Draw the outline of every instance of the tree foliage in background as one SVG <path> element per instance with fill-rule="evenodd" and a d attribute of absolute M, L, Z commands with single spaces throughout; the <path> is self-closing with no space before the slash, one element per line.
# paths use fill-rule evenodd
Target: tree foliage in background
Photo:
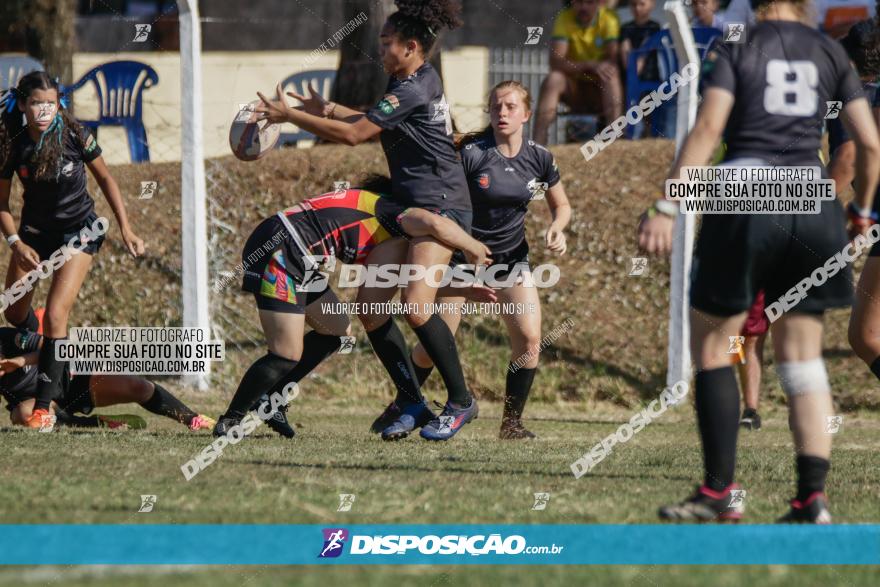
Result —
<path fill-rule="evenodd" d="M 0 7 L 0 50 L 12 52 L 25 52 L 43 63 L 47 72 L 61 78 L 62 83 L 71 83 L 73 74 L 73 54 L 75 50 L 75 32 L 76 0 L 1 0 Z"/>

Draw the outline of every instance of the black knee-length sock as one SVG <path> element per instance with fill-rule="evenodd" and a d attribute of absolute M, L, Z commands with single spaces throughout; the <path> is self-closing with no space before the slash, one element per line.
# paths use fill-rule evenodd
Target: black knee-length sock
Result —
<path fill-rule="evenodd" d="M 427 379 L 428 379 L 434 368 L 433 364 L 429 367 L 421 367 L 412 359 L 412 355 L 410 355 L 410 359 L 412 363 L 419 384 L 421 388 Z"/>
<path fill-rule="evenodd" d="M 466 385 L 454 337 L 450 329 L 436 313 L 425 324 L 413 329 L 442 377 L 446 386 L 448 394 L 448 401 L 463 407 L 469 406 L 472 400 L 472 396 Z"/>
<path fill-rule="evenodd" d="M 256 360 L 246 371 L 226 412 L 227 417 L 239 419 L 243 418 L 259 397 L 265 393 L 270 395 L 277 391 L 281 391 L 288 381 L 289 374 L 297 366 L 297 361 L 292 361 L 268 351 L 264 356 Z"/>
<path fill-rule="evenodd" d="M 732 366 L 697 372 L 695 401 L 700 434 L 703 446 L 705 471 L 705 485 L 715 491 L 722 491 L 733 482 L 735 473 L 736 449 L 739 421 L 740 394 Z"/>
<path fill-rule="evenodd" d="M 506 379 L 506 391 L 503 418 L 507 419 L 511 418 L 516 419 L 521 419 L 534 379 L 537 369 L 535 368 L 522 368 L 516 369 L 512 362 L 509 366 Z"/>
<path fill-rule="evenodd" d="M 152 413 L 170 418 L 186 425 L 189 425 L 193 418 L 199 415 L 187 406 L 167 390 L 158 384 L 154 384 L 154 393 L 148 400 L 140 404 L 145 409 Z"/>
<path fill-rule="evenodd" d="M 34 409 L 48 410 L 52 400 L 60 396 L 62 387 L 62 379 L 65 375 L 65 363 L 57 360 L 54 356 L 57 342 L 65 339 L 59 339 L 44 337 L 39 356 L 36 398 Z"/>
<path fill-rule="evenodd" d="M 870 369 L 875 376 L 880 380 L 880 356 L 876 357 L 870 365 Z"/>
<path fill-rule="evenodd" d="M 396 387 L 395 403 L 399 406 L 403 406 L 417 402 L 424 401 L 414 373 L 413 367 L 404 337 L 395 323 L 390 317 L 384 324 L 372 331 L 367 333 L 374 351 L 389 374 Z"/>
<path fill-rule="evenodd" d="M 830 469 L 830 461 L 826 459 L 819 457 L 804 455 L 798 455 L 796 458 L 796 467 L 798 475 L 797 490 L 796 499 L 802 502 L 815 492 L 824 492 L 827 475 Z"/>

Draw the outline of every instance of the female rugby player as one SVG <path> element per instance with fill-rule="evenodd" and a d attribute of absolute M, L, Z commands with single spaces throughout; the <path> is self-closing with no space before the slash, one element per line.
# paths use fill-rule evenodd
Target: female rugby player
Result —
<path fill-rule="evenodd" d="M 349 145 L 360 144 L 378 135 L 388 162 L 393 184 L 391 198 L 404 205 L 434 210 L 452 219 L 469 232 L 472 212 L 465 179 L 452 140 L 452 120 L 440 77 L 427 60 L 440 30 L 459 26 L 461 5 L 457 0 L 394 0 L 399 10 L 388 18 L 381 32 L 382 65 L 390 77 L 385 95 L 377 105 L 365 114 L 334 103 L 326 103 L 313 90 L 310 97 L 288 94 L 303 102 L 302 110 L 288 107 L 279 85 L 276 100 L 272 101 L 259 94 L 264 103 L 258 110 L 270 122 L 290 122 L 326 140 Z M 438 294 L 427 279 L 409 281 L 404 293 L 404 302 L 423 310 L 405 317 L 441 374 L 447 388 L 448 400 L 440 417 L 434 417 L 420 394 L 404 339 L 389 315 L 360 315 L 374 350 L 398 388 L 410 401 L 400 408 L 415 425 L 425 425 L 421 435 L 432 440 L 448 440 L 477 415 L 479 409 L 465 382 L 453 334 L 441 318 L 428 310 Z M 424 267 L 448 264 L 453 252 L 451 248 L 426 235 L 412 240 L 405 258 L 406 264 Z M 370 308 L 370 302 L 387 302 L 396 292 L 396 288 L 364 288 L 359 291 L 358 301 Z M 401 264 L 404 259 L 390 246 L 377 248 L 368 264 Z M 453 425 L 444 427 L 441 417 L 451 417 Z"/>
<path fill-rule="evenodd" d="M 192 430 L 211 429 L 215 423 L 212 419 L 196 413 L 160 385 L 140 377 L 107 375 L 69 375 L 66 369 L 62 374 L 60 395 L 53 398 L 47 413 L 41 416 L 43 430 L 52 429 L 56 421 L 69 426 L 118 428 L 124 426 L 141 429 L 146 423 L 138 416 L 109 416 L 99 415 L 77 416 L 76 413 L 90 414 L 94 408 L 135 402 L 150 412 L 170 418 L 185 425 Z M 40 360 L 40 349 L 46 340 L 38 333 L 27 330 L 4 327 L 0 329 L 0 393 L 6 400 L 12 423 L 16 425 L 29 425 L 35 404 L 38 384 L 36 371 L 33 367 Z"/>
<path fill-rule="evenodd" d="M 32 72 L 22 77 L 17 87 L 4 95 L 0 126 L 0 227 L 13 251 L 5 282 L 7 288 L 37 269 L 39 264 L 73 239 L 82 240 L 83 231 L 98 227 L 93 200 L 87 190 L 86 166 L 91 171 L 115 214 L 127 249 L 135 257 L 144 253 L 144 242 L 131 230 L 120 192 L 101 156 L 101 150 L 93 136 L 66 111 L 66 99 L 60 96 L 58 83 L 43 72 Z M 94 257 L 105 237 L 100 234 L 88 242 L 80 242 L 81 252 L 54 270 L 45 306 L 43 329 L 45 337 L 40 353 L 36 400 L 27 427 L 40 428 L 42 417 L 48 415 L 51 400 L 60 393 L 65 365 L 55 359 L 56 341 L 66 338 L 68 317 Z M 38 327 L 30 304 L 35 290 L 31 289 L 3 312 L 12 325 L 35 331 Z M 17 174 L 24 188 L 22 216 L 19 236 L 9 206 L 12 174 Z"/>
<path fill-rule="evenodd" d="M 535 375 L 539 358 L 541 327 L 540 299 L 530 278 L 529 249 L 525 228 L 525 219 L 530 201 L 546 197 L 552 219 L 545 236 L 545 245 L 550 251 L 562 255 L 566 249 L 564 230 L 570 220 L 571 210 L 552 154 L 544 147 L 523 137 L 523 126 L 531 116 L 531 100 L 527 89 L 517 81 L 502 81 L 490 93 L 488 107 L 491 124 L 481 131 L 462 137 L 459 145 L 474 212 L 472 235 L 492 250 L 493 267 L 499 267 L 493 277 L 496 282 L 516 282 L 498 290 L 499 301 L 534 308 L 534 312 L 502 315 L 510 337 L 511 358 L 507 373 L 505 400 L 500 435 L 502 439 L 534 438 L 533 434 L 522 425 L 521 418 Z M 423 346 L 419 344 L 413 351 L 412 360 L 421 386 L 431 372 L 433 365 Z M 408 432 L 406 423 L 398 420 L 383 429 L 382 436 L 387 439 L 403 438 Z M 455 312 L 442 314 L 453 333 L 457 330 L 461 315 Z M 462 298 L 441 300 L 460 304 Z M 399 397 L 394 401 L 401 402 L 406 398 Z"/>
<path fill-rule="evenodd" d="M 880 140 L 859 81 L 841 45 L 803 23 L 808 5 L 800 0 L 752 0 L 759 22 L 749 29 L 745 44 L 718 43 L 707 55 L 702 70 L 703 99 L 695 124 L 668 175 L 678 179 L 682 167 L 706 165 L 723 132 L 728 147 L 723 166 L 822 166 L 818 156 L 827 101 L 843 102 L 843 121 L 857 146 L 856 199 L 849 209 L 854 232 L 865 232 L 880 167 Z M 659 508 L 663 520 L 738 520 L 743 513 L 734 482 L 739 403 L 736 380 L 728 355 L 729 335 L 739 333 L 755 294 L 763 288 L 768 307 L 847 245 L 846 216 L 837 200 L 821 202 L 821 214 L 706 215 L 697 241 L 690 295 L 691 348 L 697 368 L 695 402 L 706 476 L 694 495 L 680 503 Z M 790 420 L 796 451 L 797 491 L 788 513 L 779 520 L 786 522 L 829 523 L 831 518 L 823 488 L 830 465 L 831 435 L 825 432 L 826 418 L 833 414 L 830 386 L 822 357 L 823 311 L 849 305 L 852 299 L 851 269 L 847 266 L 818 286 L 814 283 L 805 298 L 771 325 L 778 373 L 789 400 Z M 676 205 L 662 200 L 643 217 L 639 229 L 639 245 L 649 252 L 664 253 L 670 251 Z"/>
<path fill-rule="evenodd" d="M 430 236 L 450 247 L 463 250 L 470 262 L 481 266 L 488 261 L 488 249 L 470 236 L 451 220 L 416 207 L 409 208 L 367 189 L 351 189 L 308 199 L 264 220 L 250 234 L 242 254 L 244 272 L 242 290 L 253 293 L 269 351 L 252 364 L 246 372 L 226 412 L 219 418 L 214 430 L 215 437 L 223 435 L 240 422 L 263 394 L 271 395 L 283 389 L 288 383 L 299 381 L 324 359 L 339 348 L 341 336 L 349 335 L 350 328 L 347 316 L 323 313 L 326 304 L 335 305 L 339 300 L 319 273 L 320 263 L 334 257 L 344 263 L 363 263 L 376 246 L 397 236 L 416 238 Z M 394 239 L 398 248 L 406 248 L 406 240 Z M 304 337 L 305 322 L 315 329 Z"/>

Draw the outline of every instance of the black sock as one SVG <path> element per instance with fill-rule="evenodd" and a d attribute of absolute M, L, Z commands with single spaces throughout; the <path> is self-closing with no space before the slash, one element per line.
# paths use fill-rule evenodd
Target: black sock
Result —
<path fill-rule="evenodd" d="M 293 370 L 285 378 L 283 385 L 292 382 L 297 383 L 303 379 L 322 362 L 328 357 L 339 349 L 341 345 L 341 340 L 340 336 L 322 334 L 312 330 L 304 336 L 302 357 Z M 259 407 L 263 399 L 261 395 L 250 408 L 252 412 Z"/>
<path fill-rule="evenodd" d="M 705 472 L 705 485 L 714 491 L 722 491 L 734 482 L 737 434 L 739 429 L 739 408 L 740 396 L 733 367 L 723 367 L 711 370 L 698 372 L 696 376 L 696 391 L 695 400 L 699 430 L 703 445 Z"/>
<path fill-rule="evenodd" d="M 256 401 L 265 393 L 270 395 L 277 391 L 281 391 L 288 381 L 289 374 L 297 365 L 297 361 L 292 361 L 269 352 L 255 362 L 247 369 L 224 416 L 239 419 L 243 418 Z"/>
<path fill-rule="evenodd" d="M 60 408 L 56 408 L 55 413 L 58 423 L 71 427 L 94 428 L 99 427 L 100 423 L 97 416 L 79 416 L 70 414 Z"/>
<path fill-rule="evenodd" d="M 413 329 L 442 377 L 446 386 L 448 394 L 448 401 L 463 407 L 469 406 L 472 400 L 472 396 L 466 385 L 454 337 L 450 329 L 440 317 L 434 313 L 426 323 Z"/>
<path fill-rule="evenodd" d="M 39 322 L 32 307 L 30 307 L 26 316 L 21 322 L 17 323 L 12 323 L 12 325 L 18 329 L 31 331 L 35 333 L 39 330 Z"/>
<path fill-rule="evenodd" d="M 315 368 L 328 357 L 337 351 L 341 345 L 341 339 L 339 336 L 323 334 L 313 330 L 305 335 L 303 341 L 303 353 L 301 358 L 296 366 L 290 374 L 290 381 L 298 382 L 304 378 Z"/>
<path fill-rule="evenodd" d="M 880 356 L 879 356 L 873 360 L 873 361 L 870 365 L 870 369 L 875 376 L 880 380 Z"/>
<path fill-rule="evenodd" d="M 397 389 L 395 404 L 401 406 L 424 401 L 414 371 L 403 335 L 391 317 L 385 323 L 376 329 L 367 333 L 374 351 L 391 377 Z"/>
<path fill-rule="evenodd" d="M 192 419 L 198 415 L 181 401 L 160 385 L 154 383 L 154 394 L 147 400 L 139 405 L 145 409 L 155 414 L 168 417 L 184 424 L 189 425 Z"/>
<path fill-rule="evenodd" d="M 428 379 L 434 368 L 433 364 L 429 367 L 422 367 L 412 360 L 412 355 L 410 355 L 410 359 L 420 387 L 422 387 L 427 379 Z"/>
<path fill-rule="evenodd" d="M 503 419 L 521 419 L 536 372 L 537 368 L 520 368 L 518 370 L 512 362 L 509 366 L 506 381 L 506 391 L 503 416 Z"/>
<path fill-rule="evenodd" d="M 796 499 L 802 502 L 806 500 L 812 494 L 816 492 L 824 492 L 826 478 L 831 465 L 828 459 L 812 456 L 798 455 L 796 458 L 796 467 L 798 476 L 797 491 Z"/>
<path fill-rule="evenodd" d="M 39 356 L 36 399 L 34 409 L 48 410 L 52 400 L 60 396 L 62 379 L 65 374 L 65 363 L 55 359 L 56 344 L 59 339 L 44 337 Z"/>

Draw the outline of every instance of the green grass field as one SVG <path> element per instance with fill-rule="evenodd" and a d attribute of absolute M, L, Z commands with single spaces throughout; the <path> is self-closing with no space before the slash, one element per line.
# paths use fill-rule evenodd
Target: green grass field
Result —
<path fill-rule="evenodd" d="M 16 475 L 0 484 L 0 519 L 7 523 L 310 523 L 336 525 L 363 523 L 654 523 L 656 506 L 690 492 L 700 469 L 700 454 L 689 404 L 671 410 L 577 481 L 570 473 L 568 464 L 630 416 L 624 409 L 562 403 L 532 408 L 530 421 L 540 440 L 510 444 L 495 441 L 500 405 L 485 403 L 482 416 L 448 444 L 429 444 L 415 437 L 389 445 L 366 432 L 378 402 L 310 399 L 306 383 L 291 412 L 299 433 L 294 441 L 285 441 L 262 429 L 237 446 L 228 447 L 222 458 L 187 483 L 178 467 L 210 440 L 208 434 L 191 433 L 151 416 L 146 431 L 106 432 L 60 432 L 48 435 L 3 428 L 0 471 Z M 754 576 L 769 585 L 865 584 L 876 570 L 845 568 L 787 568 L 710 570 L 706 568 L 525 568 L 517 570 L 482 567 L 471 570 L 438 567 L 427 570 L 429 586 L 461 581 L 473 586 L 490 579 L 520 584 L 567 584 L 658 585 L 742 584 Z M 414 584 L 420 574 L 411 569 L 375 568 L 295 572 L 286 569 L 254 567 L 225 571 L 206 569 L 129 569 L 75 570 L 75 584 L 173 585 L 296 584 L 353 579 L 359 584 L 378 584 L 398 577 Z M 746 491 L 747 523 L 770 523 L 785 510 L 793 485 L 792 447 L 783 411 L 769 412 L 764 430 L 742 433 L 738 476 Z M 834 464 L 828 490 L 837 522 L 880 523 L 880 510 L 876 507 L 880 473 L 875 465 L 880 423 L 874 415 L 851 415 L 836 438 Z M 36 572 L 9 568 L 0 573 L 0 584 L 17 582 Z M 153 513 L 137 513 L 141 494 L 156 494 L 157 502 Z M 552 494 L 546 511 L 531 511 L 534 491 Z M 336 512 L 340 493 L 356 494 L 351 512 Z"/>
<path fill-rule="evenodd" d="M 557 262 L 563 275 L 558 287 L 541 292 L 545 334 L 570 319 L 574 326 L 544 351 L 526 415 L 538 441 L 510 444 L 496 441 L 509 349 L 499 319 L 482 315 L 466 319 L 457 339 L 466 379 L 481 403 L 481 417 L 448 444 L 427 444 L 416 437 L 389 446 L 367 432 L 369 423 L 391 397 L 390 382 L 370 349 L 362 328 L 354 319 L 355 352 L 330 360 L 305 382 L 291 412 L 299 436 L 286 442 L 265 431 L 225 451 L 224 457 L 187 483 L 179 467 L 211 441 L 209 434 L 196 434 L 149 414 L 147 431 L 35 433 L 12 429 L 3 409 L 0 419 L 0 523 L 584 523 L 654 523 L 658 505 L 683 498 L 699 480 L 702 460 L 690 405 L 671 410 L 577 481 L 568 465 L 660 393 L 665 376 L 668 291 L 668 260 L 652 259 L 644 277 L 628 277 L 638 214 L 656 197 L 673 151 L 670 141 L 615 142 L 586 167 L 576 144 L 553 148 L 573 209 L 566 257 L 552 259 L 541 246 L 533 246 L 532 263 Z M 337 585 L 510 585 L 877 585 L 878 569 L 843 567 L 448 567 L 232 568 L 90 567 L 0 568 L 0 585 Z M 180 326 L 180 233 L 179 166 L 172 163 L 114 167 L 136 231 L 148 241 L 147 257 L 134 261 L 124 254 L 115 228 L 96 260 L 73 311 L 71 325 Z M 388 170 L 377 144 L 353 148 L 322 147 L 274 152 L 255 165 L 227 159 L 209 161 L 211 278 L 236 267 L 243 239 L 260 219 L 304 198 L 330 190 L 334 181 Z M 847 311 L 839 309 L 826 317 L 825 359 L 844 429 L 836 436 L 828 493 L 837 522 L 880 523 L 880 470 L 876 467 L 880 438 L 880 387 L 870 371 L 852 355 L 846 340 Z M 767 353 L 762 401 L 763 431 L 741 434 L 738 479 L 746 490 L 747 523 L 772 523 L 793 495 L 794 463 L 782 391 L 772 371 L 772 353 Z M 223 411 L 247 365 L 264 352 L 252 300 L 232 286 L 212 298 L 212 317 L 227 345 L 228 359 L 215 368 L 210 392 L 195 393 L 168 377 L 161 382 L 200 412 L 213 416 Z M 539 242 L 549 217 L 545 208 L 534 205 L 527 226 L 531 242 Z M 137 201 L 140 181 L 158 178 L 161 186 L 156 199 Z M 137 514 L 142 493 L 158 496 L 154 512 Z M 351 512 L 336 512 L 340 492 L 357 495 Z M 426 389 L 431 399 L 444 400 L 441 380 L 434 374 Z M 546 511 L 532 511 L 534 492 L 551 492 Z M 124 407 L 103 412 L 146 414 L 139 407 Z M 35 300 L 40 305 L 47 288 L 41 285 Z M 98 211 L 110 215 L 106 204 L 99 200 Z M 403 326 L 408 342 L 416 338 Z"/>

